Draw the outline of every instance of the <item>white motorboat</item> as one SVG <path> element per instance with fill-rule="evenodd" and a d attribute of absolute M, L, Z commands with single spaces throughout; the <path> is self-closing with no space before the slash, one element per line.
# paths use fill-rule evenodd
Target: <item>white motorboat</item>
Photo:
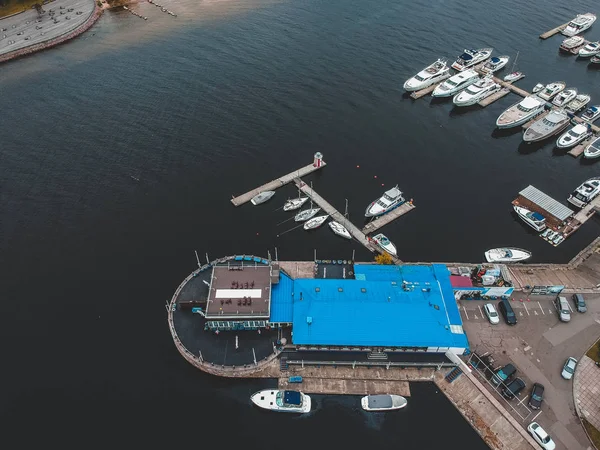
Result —
<path fill-rule="evenodd" d="M 545 85 L 541 83 L 538 83 L 533 87 L 532 92 L 532 93 L 536 94 L 544 89 L 545 89 L 546 86 Z"/>
<path fill-rule="evenodd" d="M 552 110 L 545 116 L 537 120 L 524 131 L 523 140 L 528 143 L 537 142 L 541 141 L 562 131 L 569 126 L 570 118 L 568 114 L 563 110 Z"/>
<path fill-rule="evenodd" d="M 583 120 L 589 123 L 592 123 L 600 117 L 600 105 L 596 105 L 594 106 L 588 107 L 581 117 L 582 119 Z"/>
<path fill-rule="evenodd" d="M 256 206 L 257 205 L 264 203 L 267 201 L 271 198 L 272 198 L 275 193 L 275 191 L 263 191 L 255 196 L 251 199 L 251 203 Z"/>
<path fill-rule="evenodd" d="M 452 68 L 458 71 L 462 71 L 471 67 L 490 58 L 493 48 L 483 48 L 478 50 L 469 49 L 465 49 L 464 51 L 452 65 Z"/>
<path fill-rule="evenodd" d="M 287 200 L 283 208 L 284 211 L 288 211 L 295 210 L 301 208 L 304 203 L 308 200 L 308 197 L 299 197 L 299 198 Z"/>
<path fill-rule="evenodd" d="M 407 405 L 407 399 L 401 396 L 392 394 L 384 394 L 382 395 L 370 395 L 362 397 L 361 402 L 362 408 L 367 411 L 384 411 L 397 410 L 403 408 Z"/>
<path fill-rule="evenodd" d="M 439 59 L 433 63 L 406 81 L 403 86 L 406 91 L 415 91 L 423 89 L 444 80 L 450 76 L 450 70 L 447 64 L 447 60 Z"/>
<path fill-rule="evenodd" d="M 523 207 L 518 206 L 514 205 L 514 210 L 521 219 L 535 230 L 539 232 L 543 231 L 547 227 L 545 221 L 546 219 L 540 214 L 536 212 L 531 211 Z"/>
<path fill-rule="evenodd" d="M 556 95 L 552 101 L 552 104 L 559 107 L 563 107 L 570 102 L 575 99 L 578 94 L 577 88 L 571 88 L 562 91 L 557 95 Z"/>
<path fill-rule="evenodd" d="M 514 71 L 504 77 L 503 81 L 512 83 L 517 81 L 525 77 L 524 73 L 520 71 Z"/>
<path fill-rule="evenodd" d="M 304 210 L 296 214 L 294 218 L 295 221 L 298 222 L 302 221 L 306 221 L 314 217 L 321 209 L 322 208 L 309 208 L 311 209 Z"/>
<path fill-rule="evenodd" d="M 484 65 L 482 69 L 484 72 L 493 73 L 498 71 L 505 67 L 511 57 L 505 55 L 497 57 L 493 57 Z"/>
<path fill-rule="evenodd" d="M 600 194 L 600 177 L 595 177 L 587 180 L 579 186 L 576 190 L 572 192 L 568 198 L 569 202 L 574 205 L 581 208 L 585 207 L 590 202 Z"/>
<path fill-rule="evenodd" d="M 501 86 L 493 80 L 492 76 L 486 76 L 468 87 L 464 90 L 453 97 L 453 103 L 457 106 L 466 106 L 473 105 L 501 89 Z"/>
<path fill-rule="evenodd" d="M 279 412 L 306 413 L 310 412 L 311 408 L 311 397 L 298 391 L 284 390 L 275 390 L 265 389 L 257 392 L 251 396 L 251 401 L 257 406 L 269 410 Z"/>
<path fill-rule="evenodd" d="M 372 237 L 372 240 L 376 242 L 379 246 L 380 247 L 388 253 L 394 256 L 397 256 L 397 251 L 396 247 L 384 234 L 380 233 Z"/>
<path fill-rule="evenodd" d="M 579 51 L 579 57 L 583 58 L 587 58 L 596 55 L 600 52 L 600 41 L 595 41 L 597 42 L 591 42 L 586 45 L 581 49 Z"/>
<path fill-rule="evenodd" d="M 549 101 L 556 95 L 562 91 L 566 88 L 566 83 L 562 81 L 557 81 L 559 82 L 555 82 L 547 84 L 541 92 L 537 93 L 538 97 L 539 97 L 547 101 Z"/>
<path fill-rule="evenodd" d="M 487 261 L 491 263 L 505 263 L 522 261 L 527 259 L 532 256 L 531 252 L 522 249 L 511 247 L 504 248 L 499 248 L 491 249 L 485 252 L 485 256 Z"/>
<path fill-rule="evenodd" d="M 568 103 L 565 108 L 568 111 L 575 113 L 579 111 L 585 107 L 590 102 L 591 98 L 588 94 L 578 94 L 575 98 Z"/>
<path fill-rule="evenodd" d="M 597 56 L 593 56 L 590 60 L 590 63 L 593 64 L 600 64 L 600 56 L 596 55 Z"/>
<path fill-rule="evenodd" d="M 305 230 L 309 230 L 318 228 L 319 227 L 328 219 L 329 215 L 324 215 L 322 216 L 318 216 L 311 219 L 305 222 L 303 226 Z"/>
<path fill-rule="evenodd" d="M 566 36 L 573 36 L 586 30 L 589 29 L 596 20 L 596 15 L 592 13 L 586 13 L 578 15 L 571 21 L 567 25 L 563 31 L 562 29 L 562 34 Z"/>
<path fill-rule="evenodd" d="M 574 146 L 578 144 L 588 138 L 592 133 L 589 131 L 587 126 L 583 124 L 577 124 L 559 137 L 556 143 L 557 148 L 566 149 Z"/>
<path fill-rule="evenodd" d="M 351 239 L 352 237 L 347 229 L 343 225 L 338 222 L 334 221 L 330 221 L 332 222 L 328 222 L 328 224 L 332 231 L 339 236 L 340 236 L 347 239 Z"/>
<path fill-rule="evenodd" d="M 560 50 L 570 52 L 575 49 L 583 45 L 585 41 L 584 37 L 580 36 L 574 36 L 568 38 L 564 40 L 563 41 L 560 46 Z"/>
<path fill-rule="evenodd" d="M 496 122 L 496 126 L 501 129 L 519 126 L 527 122 L 544 111 L 545 106 L 545 102 L 534 94 L 521 100 L 520 102 L 513 105 L 504 111 L 498 118 Z"/>
<path fill-rule="evenodd" d="M 396 186 L 384 192 L 383 196 L 376 200 L 371 203 L 366 209 L 365 213 L 365 217 L 375 217 L 384 214 L 389 211 L 396 207 L 405 202 L 405 200 L 402 195 L 402 193 L 399 189 L 397 184 Z"/>
<path fill-rule="evenodd" d="M 595 159 L 600 157 L 600 137 L 598 137 L 587 146 L 584 150 L 584 157 L 590 159 Z"/>
<path fill-rule="evenodd" d="M 447 97 L 452 96 L 463 89 L 476 82 L 480 79 L 479 75 L 474 69 L 469 69 L 454 75 L 443 82 L 436 87 L 432 94 L 433 97 Z"/>

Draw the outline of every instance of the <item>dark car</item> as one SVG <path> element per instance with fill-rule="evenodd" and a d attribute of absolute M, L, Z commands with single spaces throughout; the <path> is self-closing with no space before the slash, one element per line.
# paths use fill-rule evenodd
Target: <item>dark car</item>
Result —
<path fill-rule="evenodd" d="M 586 304 L 584 299 L 582 295 L 580 294 L 573 294 L 572 297 L 573 301 L 578 312 L 583 313 L 585 313 L 587 310 Z"/>
<path fill-rule="evenodd" d="M 517 321 L 516 315 L 513 310 L 508 299 L 503 299 L 498 303 L 498 308 L 502 315 L 503 315 L 504 319 L 508 325 L 516 325 Z"/>
<path fill-rule="evenodd" d="M 501 383 L 507 383 L 510 379 L 516 372 L 516 368 L 510 363 L 496 371 L 496 373 L 492 376 L 491 381 L 494 386 L 498 386 Z"/>
<path fill-rule="evenodd" d="M 520 378 L 517 377 L 508 384 L 504 389 L 502 393 L 504 397 L 508 399 L 512 399 L 520 393 L 526 386 L 525 382 Z"/>
<path fill-rule="evenodd" d="M 543 400 L 544 390 L 544 386 L 539 383 L 535 383 L 531 392 L 529 402 L 529 406 L 533 409 L 540 409 Z"/>

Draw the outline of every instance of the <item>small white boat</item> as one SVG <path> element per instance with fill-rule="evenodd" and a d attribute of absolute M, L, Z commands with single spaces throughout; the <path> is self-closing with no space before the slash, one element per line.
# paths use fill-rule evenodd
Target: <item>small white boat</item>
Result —
<path fill-rule="evenodd" d="M 500 90 L 501 86 L 493 80 L 492 76 L 486 76 L 468 87 L 464 90 L 453 97 L 453 103 L 457 106 L 466 106 L 473 105 L 496 92 Z"/>
<path fill-rule="evenodd" d="M 578 144 L 588 138 L 592 133 L 589 131 L 587 126 L 583 124 L 577 124 L 559 137 L 556 143 L 557 148 L 566 149 L 574 146 Z"/>
<path fill-rule="evenodd" d="M 597 56 L 593 56 L 590 60 L 590 63 L 593 64 L 600 64 L 600 56 L 596 55 Z"/>
<path fill-rule="evenodd" d="M 487 261 L 491 263 L 505 263 L 522 261 L 527 259 L 532 256 L 531 252 L 522 249 L 510 247 L 500 248 L 491 249 L 485 252 L 485 256 Z"/>
<path fill-rule="evenodd" d="M 432 93 L 432 97 L 447 97 L 452 96 L 463 89 L 476 82 L 480 79 L 479 75 L 474 69 L 470 69 L 458 73 L 449 78 L 442 83 L 438 85 Z"/>
<path fill-rule="evenodd" d="M 546 219 L 540 214 L 536 212 L 531 211 L 523 207 L 518 206 L 514 205 L 513 207 L 518 216 L 526 223 L 535 230 L 539 232 L 543 231 L 547 227 L 545 221 Z"/>
<path fill-rule="evenodd" d="M 322 208 L 309 208 L 311 209 L 304 210 L 296 214 L 294 218 L 295 221 L 298 222 L 302 221 L 306 221 L 314 217 L 321 209 Z"/>
<path fill-rule="evenodd" d="M 524 73 L 520 71 L 515 71 L 505 76 L 503 80 L 506 82 L 515 82 L 525 77 Z"/>
<path fill-rule="evenodd" d="M 376 242 L 379 246 L 380 247 L 388 253 L 394 256 L 397 256 L 397 251 L 396 247 L 384 234 L 380 233 L 372 237 L 372 240 Z"/>
<path fill-rule="evenodd" d="M 314 217 L 309 220 L 305 222 L 303 226 L 305 230 L 310 230 L 315 229 L 319 227 L 328 219 L 329 215 L 322 215 L 324 216 L 320 216 Z"/>
<path fill-rule="evenodd" d="M 570 102 L 575 99 L 578 94 L 577 88 L 571 88 L 562 91 L 557 95 L 556 95 L 552 101 L 552 104 L 559 107 L 563 107 Z"/>
<path fill-rule="evenodd" d="M 455 62 L 450 66 L 454 69 L 458 71 L 462 71 L 471 67 L 490 58 L 493 48 L 483 48 L 478 50 L 469 49 L 465 49 Z"/>
<path fill-rule="evenodd" d="M 568 198 L 569 202 L 574 205 L 581 208 L 585 207 L 590 202 L 600 194 L 600 177 L 595 177 L 587 180 L 578 187 L 572 192 Z"/>
<path fill-rule="evenodd" d="M 532 90 L 532 93 L 536 94 L 544 89 L 545 89 L 546 86 L 545 85 L 541 83 L 537 83 Z"/>
<path fill-rule="evenodd" d="M 251 401 L 257 406 L 269 410 L 278 412 L 307 413 L 311 411 L 311 399 L 309 396 L 298 391 L 284 390 L 272 390 L 266 389 L 255 393 L 251 397 Z"/>
<path fill-rule="evenodd" d="M 330 221 L 332 222 L 328 222 L 328 224 L 332 231 L 339 236 L 340 236 L 347 239 L 351 239 L 352 237 L 346 228 L 341 224 L 335 221 Z"/>
<path fill-rule="evenodd" d="M 584 157 L 590 159 L 595 159 L 600 157 L 600 137 L 598 137 L 587 146 L 584 150 Z"/>
<path fill-rule="evenodd" d="M 569 126 L 570 120 L 571 120 L 568 114 L 563 110 L 552 110 L 545 116 L 538 119 L 533 123 L 524 131 L 523 138 L 524 141 L 529 143 L 541 141 L 562 131 Z"/>
<path fill-rule="evenodd" d="M 596 55 L 600 52 L 600 41 L 595 41 L 597 42 L 591 42 L 586 45 L 581 49 L 579 51 L 579 57 L 583 58 L 587 58 Z"/>
<path fill-rule="evenodd" d="M 405 200 L 402 195 L 402 193 L 399 189 L 397 184 L 396 186 L 384 192 L 383 196 L 376 200 L 371 203 L 366 209 L 365 213 L 365 217 L 373 217 L 381 215 L 391 210 L 396 207 L 405 202 Z"/>
<path fill-rule="evenodd" d="M 370 395 L 362 397 L 361 402 L 362 408 L 367 411 L 384 411 L 397 410 L 403 408 L 407 405 L 407 399 L 401 396 L 392 394 L 385 394 L 383 395 Z"/>
<path fill-rule="evenodd" d="M 596 105 L 594 106 L 588 107 L 581 117 L 582 119 L 583 120 L 589 123 L 592 123 L 600 117 L 600 105 Z"/>
<path fill-rule="evenodd" d="M 562 29 L 562 34 L 566 36 L 573 36 L 586 30 L 589 29 L 596 20 L 596 15 L 592 13 L 586 13 L 578 15 L 571 21 L 567 25 L 563 31 Z"/>
<path fill-rule="evenodd" d="M 439 59 L 406 81 L 403 86 L 406 91 L 415 91 L 423 89 L 444 80 L 450 76 L 450 70 L 447 64 L 447 60 Z"/>
<path fill-rule="evenodd" d="M 590 102 L 591 98 L 588 94 L 578 94 L 575 98 L 568 103 L 565 108 L 568 111 L 575 113 L 579 111 L 585 107 Z"/>
<path fill-rule="evenodd" d="M 275 191 L 265 191 L 258 194 L 251 199 L 251 203 L 256 206 L 257 205 L 261 204 L 269 200 L 275 193 Z"/>
<path fill-rule="evenodd" d="M 501 129 L 506 128 L 510 128 L 522 125 L 535 117 L 544 111 L 545 106 L 545 102 L 534 94 L 523 99 L 519 102 L 506 109 L 498 118 L 496 122 L 496 126 Z"/>
<path fill-rule="evenodd" d="M 288 211 L 295 210 L 301 208 L 304 203 L 308 200 L 308 197 L 299 197 L 301 198 L 291 199 L 287 200 L 283 208 L 284 211 Z"/>
<path fill-rule="evenodd" d="M 574 49 L 583 45 L 585 41 L 584 37 L 580 36 L 574 36 L 568 38 L 564 40 L 563 41 L 560 46 L 560 50 L 570 52 Z"/>
<path fill-rule="evenodd" d="M 511 57 L 505 55 L 497 57 L 493 57 L 483 66 L 482 71 L 490 73 L 493 73 L 498 71 L 505 67 Z"/>
<path fill-rule="evenodd" d="M 547 101 L 549 101 L 556 95 L 562 91 L 566 88 L 566 83 L 562 81 L 557 81 L 559 82 L 555 82 L 547 84 L 541 92 L 537 93 L 538 97 L 539 97 Z"/>

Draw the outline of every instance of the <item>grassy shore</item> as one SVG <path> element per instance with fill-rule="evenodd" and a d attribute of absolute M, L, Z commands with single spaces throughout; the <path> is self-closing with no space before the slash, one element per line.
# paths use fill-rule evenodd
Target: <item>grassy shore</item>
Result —
<path fill-rule="evenodd" d="M 41 3 L 41 0 L 0 0 L 0 18 L 1 18 L 17 13 L 25 11 L 32 8 L 36 3 Z"/>

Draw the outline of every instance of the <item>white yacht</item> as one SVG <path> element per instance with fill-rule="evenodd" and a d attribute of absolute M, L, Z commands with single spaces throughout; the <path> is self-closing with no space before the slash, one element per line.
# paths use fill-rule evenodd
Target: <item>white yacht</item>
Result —
<path fill-rule="evenodd" d="M 549 101 L 556 95 L 562 91 L 566 88 L 566 83 L 562 81 L 550 83 L 545 86 L 543 90 L 537 93 L 538 97 L 539 97 L 547 101 Z"/>
<path fill-rule="evenodd" d="M 577 124 L 559 137 L 556 143 L 557 148 L 566 149 L 574 146 L 578 144 L 588 138 L 592 133 L 589 131 L 587 126 L 583 124 Z"/>
<path fill-rule="evenodd" d="M 596 105 L 594 106 L 588 107 L 581 117 L 583 120 L 589 123 L 592 123 L 600 117 L 600 105 Z"/>
<path fill-rule="evenodd" d="M 433 63 L 406 81 L 403 86 L 406 91 L 415 91 L 423 89 L 444 80 L 450 76 L 450 70 L 447 64 L 447 60 L 439 59 Z"/>
<path fill-rule="evenodd" d="M 462 71 L 471 67 L 490 58 L 493 48 L 483 48 L 478 50 L 469 49 L 465 49 L 464 51 L 452 65 L 452 68 L 458 71 Z"/>
<path fill-rule="evenodd" d="M 523 136 L 523 140 L 529 143 L 541 141 L 562 131 L 569 126 L 570 118 L 568 114 L 563 110 L 552 110 L 546 115 L 538 119 L 525 130 Z"/>
<path fill-rule="evenodd" d="M 313 218 L 305 222 L 303 226 L 305 230 L 309 230 L 318 228 L 319 227 L 328 219 L 329 215 L 323 215 L 321 216 L 313 217 Z"/>
<path fill-rule="evenodd" d="M 585 107 L 590 102 L 591 98 L 588 94 L 579 94 L 566 105 L 565 109 L 571 112 L 575 113 L 579 111 Z"/>
<path fill-rule="evenodd" d="M 525 77 L 524 73 L 520 71 L 514 71 L 509 74 L 505 76 L 503 80 L 506 82 L 512 83 L 517 81 Z"/>
<path fill-rule="evenodd" d="M 251 199 L 251 203 L 256 206 L 257 205 L 261 204 L 269 200 L 275 193 L 275 191 L 263 191 L 258 194 Z"/>
<path fill-rule="evenodd" d="M 373 217 L 381 215 L 391 210 L 396 207 L 405 202 L 405 200 L 402 195 L 402 193 L 399 189 L 397 184 L 395 187 L 384 192 L 383 196 L 376 200 L 371 203 L 367 208 L 365 212 L 365 217 Z"/>
<path fill-rule="evenodd" d="M 552 101 L 552 104 L 556 106 L 562 107 L 574 100 L 578 93 L 577 88 L 572 88 L 561 91 L 558 95 L 556 95 Z"/>
<path fill-rule="evenodd" d="M 596 55 L 592 57 L 591 56 L 590 63 L 593 64 L 600 64 L 600 55 Z"/>
<path fill-rule="evenodd" d="M 372 237 L 372 240 L 376 242 L 381 248 L 391 255 L 396 256 L 397 256 L 397 251 L 396 247 L 384 234 L 380 233 Z"/>
<path fill-rule="evenodd" d="M 510 247 L 500 248 L 491 249 L 485 252 L 485 256 L 487 261 L 491 263 L 501 263 L 516 262 L 525 260 L 531 257 L 531 252 L 522 249 Z"/>
<path fill-rule="evenodd" d="M 436 87 L 432 94 L 433 97 L 447 97 L 452 96 L 458 92 L 479 80 L 479 75 L 474 69 L 469 69 L 454 75 L 437 86 Z"/>
<path fill-rule="evenodd" d="M 322 208 L 309 208 L 311 209 L 304 210 L 300 212 L 295 215 L 294 219 L 296 222 L 305 221 L 310 219 L 316 215 L 321 209 Z"/>
<path fill-rule="evenodd" d="M 362 397 L 361 402 L 362 408 L 367 411 L 384 411 L 397 410 L 403 408 L 407 405 L 407 399 L 401 396 L 392 394 L 384 394 L 382 395 L 370 395 Z"/>
<path fill-rule="evenodd" d="M 547 227 L 545 221 L 546 219 L 540 214 L 536 212 L 533 212 L 523 207 L 518 206 L 514 205 L 514 209 L 517 214 L 521 219 L 535 230 L 539 232 L 543 231 Z"/>
<path fill-rule="evenodd" d="M 284 211 L 289 211 L 299 209 L 308 199 L 308 197 L 299 197 L 299 198 L 287 200 L 283 208 Z"/>
<path fill-rule="evenodd" d="M 583 58 L 587 58 L 596 55 L 600 52 L 600 41 L 595 41 L 597 42 L 591 42 L 586 45 L 581 49 L 579 51 L 579 57 Z"/>
<path fill-rule="evenodd" d="M 560 50 L 564 51 L 571 52 L 578 47 L 582 46 L 584 44 L 585 40 L 582 36 L 575 36 L 564 39 L 560 46 Z"/>
<path fill-rule="evenodd" d="M 595 159 L 600 157 L 600 137 L 598 137 L 587 146 L 584 150 L 584 157 L 590 159 Z"/>
<path fill-rule="evenodd" d="M 482 69 L 484 72 L 493 73 L 500 70 L 505 67 L 511 57 L 505 55 L 497 57 L 493 57 L 484 65 Z"/>
<path fill-rule="evenodd" d="M 311 399 L 309 396 L 298 391 L 284 390 L 272 390 L 266 389 L 255 393 L 251 397 L 252 402 L 257 406 L 269 410 L 279 412 L 306 413 L 310 412 L 311 408 Z"/>
<path fill-rule="evenodd" d="M 351 239 L 352 237 L 347 229 L 343 225 L 336 221 L 330 221 L 332 222 L 328 222 L 328 224 L 332 231 L 339 236 L 340 236 L 347 239 Z"/>
<path fill-rule="evenodd" d="M 453 97 L 453 103 L 457 106 L 466 106 L 473 105 L 501 89 L 501 86 L 493 80 L 492 76 L 486 76 L 468 87 L 464 90 Z"/>
<path fill-rule="evenodd" d="M 510 128 L 522 125 L 535 117 L 544 111 L 545 106 L 545 102 L 534 94 L 521 100 L 520 102 L 513 105 L 503 112 L 498 118 L 495 125 L 499 128 Z"/>
<path fill-rule="evenodd" d="M 585 14 L 581 14 L 576 16 L 576 18 L 569 22 L 565 28 L 562 32 L 563 35 L 568 36 L 573 36 L 586 30 L 590 28 L 596 19 L 596 15 L 592 13 L 587 13 Z"/>
<path fill-rule="evenodd" d="M 578 207 L 582 208 L 585 206 L 600 194 L 600 177 L 595 177 L 589 179 L 580 185 L 576 190 L 572 192 L 568 198 L 568 201 L 572 204 Z"/>
<path fill-rule="evenodd" d="M 533 86 L 532 93 L 536 94 L 539 92 L 540 92 L 545 89 L 546 86 L 545 85 L 541 83 L 537 83 L 534 87 Z"/>

